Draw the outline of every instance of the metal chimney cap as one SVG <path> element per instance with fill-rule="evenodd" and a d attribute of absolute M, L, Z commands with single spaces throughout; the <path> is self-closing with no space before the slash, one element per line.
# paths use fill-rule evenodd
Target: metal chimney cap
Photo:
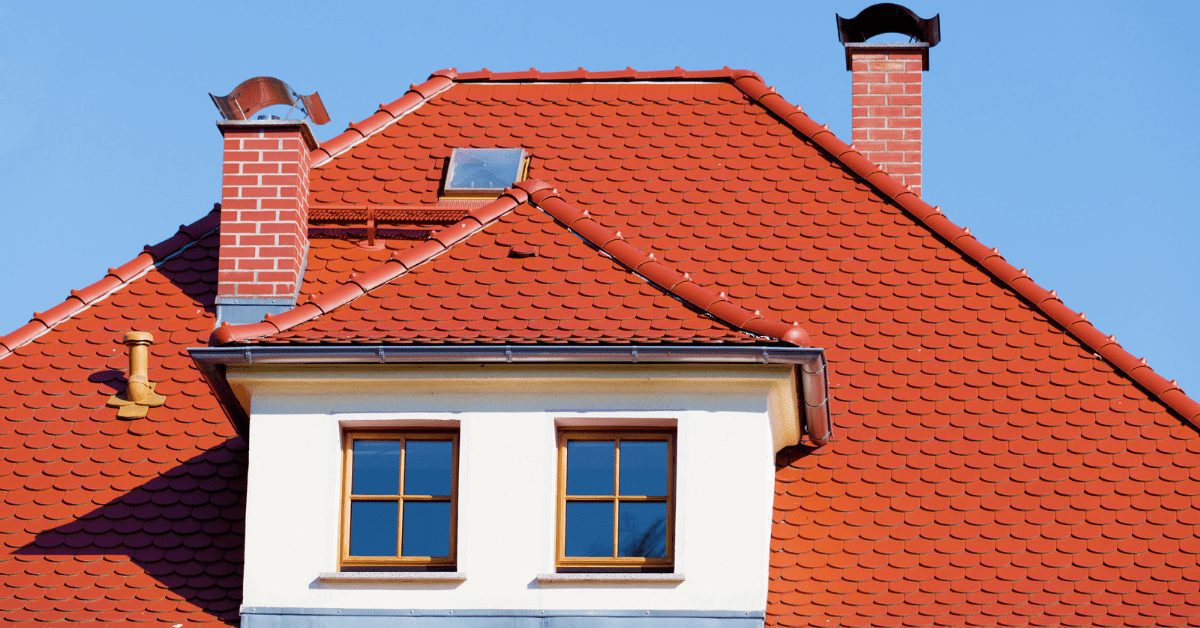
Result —
<path fill-rule="evenodd" d="M 860 44 L 875 36 L 886 33 L 897 33 L 909 36 L 913 40 L 929 47 L 936 46 L 940 41 L 940 13 L 930 18 L 922 18 L 906 7 L 892 3 L 878 3 L 865 8 L 857 15 L 851 18 L 836 17 L 838 29 L 839 41 L 844 44 Z"/>
<path fill-rule="evenodd" d="M 230 121 L 251 119 L 257 112 L 270 105 L 289 105 L 294 109 L 299 109 L 312 124 L 321 125 L 327 123 L 330 119 L 317 91 L 307 95 L 301 95 L 279 79 L 267 76 L 261 76 L 248 79 L 239 84 L 228 94 L 224 96 L 209 95 L 224 119 Z"/>

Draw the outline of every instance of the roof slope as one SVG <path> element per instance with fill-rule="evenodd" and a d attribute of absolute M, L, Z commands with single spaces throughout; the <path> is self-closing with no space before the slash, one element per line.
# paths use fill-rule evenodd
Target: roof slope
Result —
<path fill-rule="evenodd" d="M 1200 490 L 1200 438 L 1180 418 L 1197 421 L 1199 406 L 1028 278 L 778 96 L 750 72 L 729 71 L 681 82 L 637 80 L 636 72 L 578 75 L 437 73 L 420 91 L 437 90 L 431 98 L 413 100 L 400 119 L 376 117 L 312 174 L 313 201 L 323 203 L 431 204 L 436 202 L 441 165 L 453 147 L 523 146 L 532 151 L 531 176 L 549 179 L 600 224 L 624 234 L 632 246 L 655 250 L 661 261 L 766 317 L 798 321 L 829 357 L 831 396 L 841 439 L 817 450 L 786 452 L 779 462 L 768 624 L 776 625 L 902 623 L 980 624 L 1040 622 L 1178 623 L 1200 611 L 1198 554 L 1187 533 L 1197 521 L 1189 505 Z"/>
<path fill-rule="evenodd" d="M 387 262 L 285 313 L 252 324 L 224 325 L 213 334 L 213 343 L 249 342 L 341 344 L 602 343 L 625 344 L 753 343 L 761 339 L 802 345 L 807 337 L 800 327 L 765 319 L 759 312 L 747 310 L 657 261 L 656 257 L 629 244 L 621 234 L 605 228 L 583 211 L 564 201 L 553 187 L 542 181 L 525 181 L 506 191 L 496 201 L 469 211 L 466 218 L 410 249 L 395 253 Z M 487 239 L 475 236 L 493 224 Z"/>
<path fill-rule="evenodd" d="M 1200 508 L 1200 433 L 1179 419 L 1197 420 L 1196 404 L 1029 280 L 766 88 L 755 75 L 742 71 L 626 73 L 439 74 L 321 148 L 327 155 L 311 177 L 315 203 L 434 205 L 442 166 L 452 146 L 526 146 L 534 154 L 531 176 L 555 181 L 563 197 L 636 250 L 655 251 L 661 263 L 768 320 L 797 320 L 829 357 L 830 393 L 840 438 L 819 450 L 787 450 L 778 458 L 768 624 L 1072 624 L 1185 625 L 1200 613 Z M 3 341 L 0 362 L 0 514 L 0 612 L 9 620 L 215 623 L 237 618 L 245 452 L 185 352 L 211 332 L 216 238 L 203 229 L 140 258 Z M 322 237 L 312 240 L 303 293 L 349 305 L 294 318 L 287 329 L 309 332 L 352 311 L 363 315 L 339 328 L 398 320 L 392 311 L 354 309 L 415 297 L 394 310 L 403 321 L 434 301 L 418 302 L 412 286 L 470 296 L 460 276 L 509 245 L 506 233 L 553 239 L 567 251 L 555 261 L 609 276 L 528 205 L 514 204 L 498 222 L 436 258 L 417 241 L 394 241 L 374 252 Z M 170 399 L 145 421 L 117 422 L 104 404 L 126 366 L 119 335 L 131 326 L 156 334 L 150 373 Z M 421 256 L 427 266 L 385 276 L 396 254 Z M 380 280 L 370 295 L 349 276 L 355 271 Z M 506 293 L 489 294 L 483 305 L 494 306 Z"/>
<path fill-rule="evenodd" d="M 514 72 L 502 73 L 441 70 L 403 96 L 314 150 L 313 201 L 320 203 L 377 204 L 436 203 L 441 175 L 438 164 L 456 147 L 499 147 L 516 141 L 534 152 L 545 171 L 532 170 L 534 176 L 553 180 L 587 207 L 597 204 L 634 206 L 649 202 L 690 205 L 732 202 L 778 204 L 829 203 L 837 189 L 807 179 L 833 181 L 853 174 L 854 190 L 877 194 L 901 208 L 922 225 L 1191 422 L 1200 425 L 1200 404 L 1137 358 L 1032 279 L 898 182 L 747 70 L 637 71 L 630 68 L 623 71 Z M 799 172 L 786 142 L 774 142 L 784 128 L 800 135 L 821 157 L 809 162 L 810 173 Z M 832 165 L 842 176 L 819 171 Z M 661 179 L 648 182 L 646 173 L 656 173 Z M 780 170 L 793 175 L 785 181 L 778 178 Z"/>
<path fill-rule="evenodd" d="M 217 239 L 212 214 L 110 274 L 98 284 L 80 291 L 54 314 L 36 318 L 37 325 L 48 324 L 0 361 L 0 613 L 9 622 L 219 625 L 236 620 L 241 597 L 241 558 L 246 446 L 236 435 L 185 350 L 205 341 L 214 323 L 212 304 L 215 291 Z M 158 342 L 151 350 L 151 375 L 168 401 L 140 421 L 121 421 L 105 404 L 111 394 L 123 388 L 127 359 L 119 339 L 130 328 L 152 332 Z"/>

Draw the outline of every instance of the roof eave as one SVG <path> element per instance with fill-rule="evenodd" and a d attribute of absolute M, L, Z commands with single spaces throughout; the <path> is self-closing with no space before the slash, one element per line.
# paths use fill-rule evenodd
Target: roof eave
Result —
<path fill-rule="evenodd" d="M 238 399 L 225 376 L 228 366 L 270 365 L 423 364 L 735 364 L 791 365 L 795 370 L 801 429 L 811 446 L 822 446 L 831 440 L 832 426 L 828 404 L 828 385 L 825 353 L 822 348 L 789 346 L 677 345 L 389 345 L 286 345 L 276 346 L 197 347 L 188 351 L 216 395 L 238 433 L 248 438 L 249 417 L 247 410 Z"/>

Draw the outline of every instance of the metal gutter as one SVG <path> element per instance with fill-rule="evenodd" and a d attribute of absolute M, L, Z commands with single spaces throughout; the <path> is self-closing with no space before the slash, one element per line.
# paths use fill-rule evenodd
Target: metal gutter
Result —
<path fill-rule="evenodd" d="M 230 366 L 352 364 L 566 364 L 787 364 L 795 367 L 804 432 L 813 446 L 823 445 L 831 439 L 832 429 L 828 406 L 827 365 L 823 349 L 791 346 L 595 345 L 488 345 L 482 346 L 404 345 L 351 346 L 314 345 L 310 346 L 250 346 L 189 348 L 189 353 L 221 403 L 235 428 L 244 436 L 248 434 L 248 417 L 225 378 L 225 370 Z"/>

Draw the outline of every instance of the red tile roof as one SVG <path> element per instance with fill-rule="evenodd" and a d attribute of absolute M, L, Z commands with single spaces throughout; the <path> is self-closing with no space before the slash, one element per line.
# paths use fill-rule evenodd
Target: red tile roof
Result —
<path fill-rule="evenodd" d="M 808 337 L 800 327 L 764 318 L 761 313 L 738 306 L 725 295 L 702 286 L 629 243 L 620 232 L 614 232 L 592 219 L 589 213 L 566 202 L 551 185 L 537 180 L 523 182 L 504 192 L 496 201 L 469 211 L 466 217 L 412 248 L 394 254 L 385 263 L 289 311 L 253 324 L 223 325 L 213 333 L 213 344 L 254 341 L 331 344 L 362 343 L 672 343 L 746 343 L 761 338 L 803 346 Z M 412 271 L 499 221 L 499 225 L 486 239 L 418 274 Z M 530 262 L 510 261 L 512 251 L 525 247 Z M 537 212 L 513 212 L 522 207 L 541 209 L 550 219 L 541 218 Z M 341 309 L 368 293 L 372 299 Z M 607 255 L 612 261 L 600 259 L 588 245 Z M 394 284 L 398 278 L 413 279 L 402 286 Z M 690 305 L 694 312 L 673 299 Z"/>
<path fill-rule="evenodd" d="M 217 246 L 215 211 L 110 273 L 3 341 L 9 349 L 0 360 L 0 614 L 8 622 L 220 625 L 237 619 L 240 600 L 246 453 L 244 441 L 237 437 L 185 350 L 204 343 L 212 328 Z M 151 349 L 151 375 L 168 401 L 143 420 L 122 421 L 105 404 L 109 395 L 124 388 L 125 352 L 118 339 L 130 327 L 152 332 L 158 342 Z"/>
<path fill-rule="evenodd" d="M 178 254 L 181 250 L 214 231 L 218 225 L 220 213 L 215 209 L 198 221 L 189 225 L 181 225 L 174 236 L 153 246 L 146 246 L 138 256 L 116 268 L 109 268 L 107 274 L 100 280 L 79 290 L 72 290 L 68 298 L 61 303 L 43 312 L 35 312 L 29 323 L 6 335 L 0 337 L 0 358 L 4 357 L 19 347 L 28 343 L 55 326 L 136 279 L 167 257 Z"/>
<path fill-rule="evenodd" d="M 607 315 L 549 340 L 588 341 L 614 332 L 723 334 L 722 343 L 749 337 L 703 317 L 625 271 L 636 263 L 632 250 L 654 251 L 660 263 L 766 319 L 797 321 L 826 354 L 838 439 L 816 450 L 788 449 L 778 459 L 767 621 L 769 625 L 1187 624 L 1200 613 L 1200 508 L 1200 433 L 1200 406 L 927 204 L 901 187 L 746 71 L 674 72 L 439 74 L 321 148 L 310 186 L 317 205 L 436 207 L 442 167 L 452 147 L 520 145 L 532 152 L 531 176 L 556 182 L 561 199 L 519 199 L 482 229 L 459 227 L 430 242 L 391 240 L 379 251 L 318 237 L 312 241 L 303 292 L 315 305 L 298 307 L 271 341 L 516 340 L 561 316 Z M 215 622 L 236 616 L 244 452 L 183 349 L 203 343 L 211 328 L 215 238 L 194 231 L 28 326 L 4 339 L 0 371 L 0 478 L 7 483 L 1 500 L 0 611 L 15 619 Z M 170 400 L 145 422 L 117 422 L 103 404 L 124 364 L 119 335 L 133 325 L 156 333 L 151 373 Z M 607 260 L 553 221 L 567 198 L 597 226 L 574 230 L 617 261 Z M 647 299 L 671 327 L 622 328 L 639 299 Z M 504 301 L 541 298 L 557 298 L 544 320 Z M 621 233 L 628 248 L 605 242 L 600 230 Z M 535 247 L 536 257 L 510 258 L 509 249 Z M 587 274 L 588 282 L 570 284 L 572 272 Z M 572 294 L 594 300 L 579 307 Z"/>

